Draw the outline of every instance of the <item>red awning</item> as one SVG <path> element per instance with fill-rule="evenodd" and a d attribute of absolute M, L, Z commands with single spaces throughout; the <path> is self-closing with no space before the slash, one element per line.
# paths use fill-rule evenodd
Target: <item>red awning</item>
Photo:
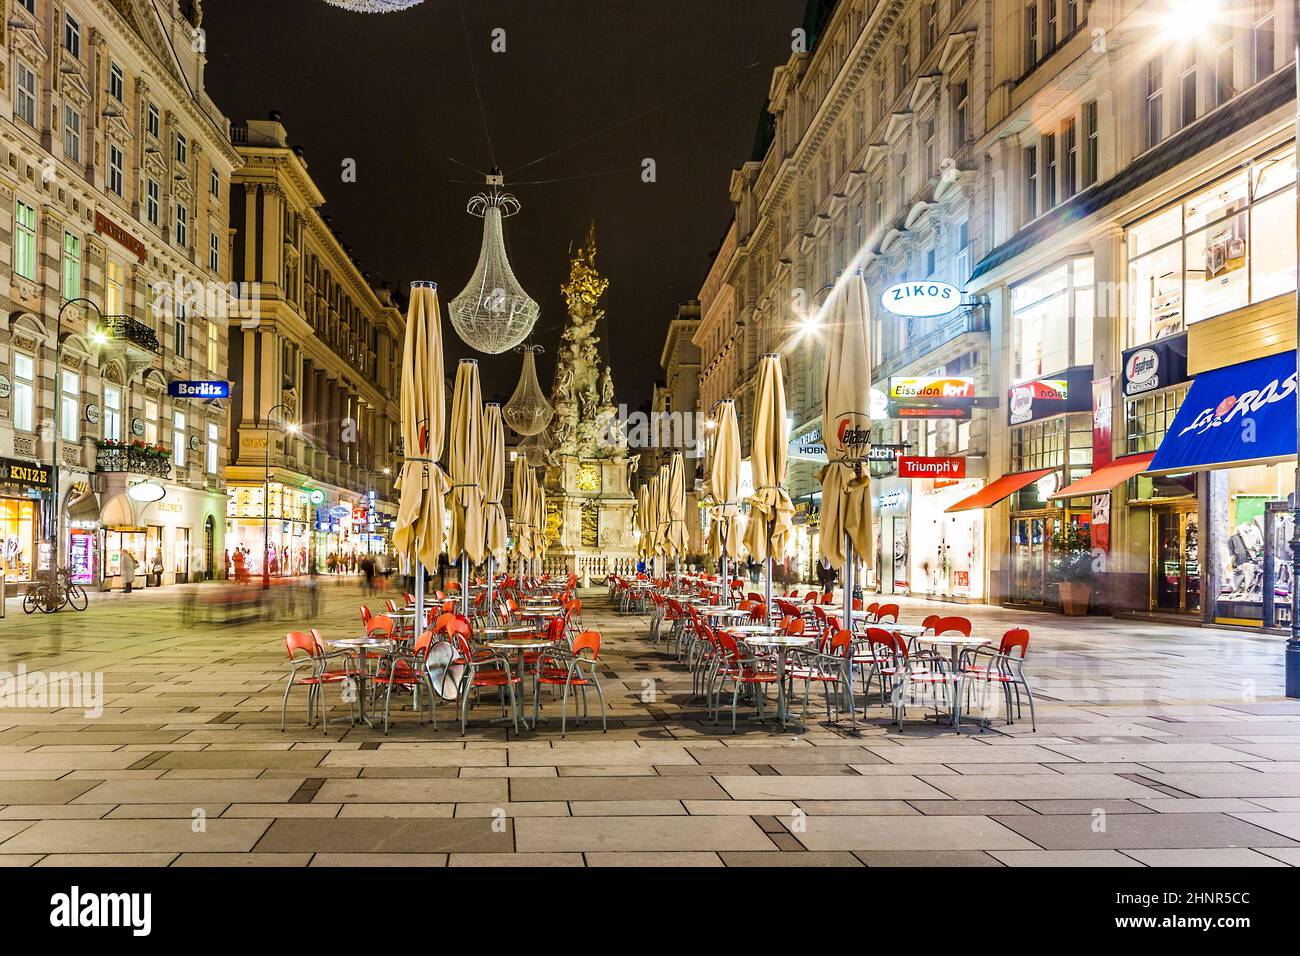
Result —
<path fill-rule="evenodd" d="M 1048 474 L 1052 473 L 1056 470 L 1049 468 L 1026 472 L 1004 475 L 974 494 L 945 509 L 947 513 L 988 508 L 998 503 L 1020 489 Z"/>
<path fill-rule="evenodd" d="M 1060 499 L 1097 494 L 1109 491 L 1129 478 L 1147 470 L 1155 456 L 1155 452 L 1121 457 L 1050 495 L 1050 499 Z"/>

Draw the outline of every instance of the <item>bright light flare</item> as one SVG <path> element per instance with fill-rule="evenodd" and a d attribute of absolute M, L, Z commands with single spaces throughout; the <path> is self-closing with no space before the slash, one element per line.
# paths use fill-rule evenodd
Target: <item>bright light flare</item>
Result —
<path fill-rule="evenodd" d="M 1170 39 L 1185 40 L 1193 40 L 1203 35 L 1215 21 L 1219 11 L 1219 0 L 1169 0 L 1168 9 L 1161 18 L 1163 31 Z"/>

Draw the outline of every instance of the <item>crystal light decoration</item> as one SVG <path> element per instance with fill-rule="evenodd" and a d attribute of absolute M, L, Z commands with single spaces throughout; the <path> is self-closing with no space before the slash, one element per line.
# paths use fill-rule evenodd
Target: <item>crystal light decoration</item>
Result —
<path fill-rule="evenodd" d="M 488 192 L 475 195 L 467 205 L 467 213 L 484 218 L 483 237 L 478 264 L 467 286 L 449 305 L 452 324 L 463 341 L 480 352 L 498 354 L 519 345 L 531 332 L 540 311 L 538 304 L 523 291 L 514 275 L 505 251 L 502 224 L 503 219 L 518 212 L 521 206 L 514 196 L 501 191 L 503 180 L 498 170 L 487 177 Z"/>
<path fill-rule="evenodd" d="M 540 388 L 535 367 L 535 353 L 541 350 L 540 346 L 527 346 L 523 346 L 523 361 L 520 378 L 512 396 L 503 409 L 503 418 L 514 431 L 523 436 L 531 436 L 543 431 L 553 418 L 554 410 Z"/>
<path fill-rule="evenodd" d="M 363 13 L 386 13 L 404 10 L 423 2 L 423 0 L 325 0 L 329 4 L 352 12 Z"/>

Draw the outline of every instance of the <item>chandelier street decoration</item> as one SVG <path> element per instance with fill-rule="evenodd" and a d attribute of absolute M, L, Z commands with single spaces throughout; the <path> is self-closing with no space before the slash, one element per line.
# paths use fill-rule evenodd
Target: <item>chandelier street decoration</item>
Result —
<path fill-rule="evenodd" d="M 362 13 L 385 13 L 401 11 L 420 4 L 424 0 L 325 0 L 331 5 L 351 12 Z"/>
<path fill-rule="evenodd" d="M 532 330 L 540 310 L 538 304 L 520 287 L 506 255 L 502 224 L 503 219 L 518 212 L 521 206 L 515 196 L 501 191 L 503 177 L 495 170 L 487 178 L 488 191 L 474 196 L 467 205 L 467 213 L 484 218 L 483 237 L 478 264 L 467 286 L 449 305 L 452 324 L 464 342 L 480 352 L 498 354 L 521 344 Z"/>
<path fill-rule="evenodd" d="M 549 424 L 554 414 L 554 408 L 547 400 L 540 387 L 535 368 L 535 354 L 541 350 L 540 346 L 526 345 L 522 347 L 523 359 L 520 378 L 514 393 L 503 409 L 503 417 L 508 425 L 517 433 L 523 436 L 535 435 L 544 430 Z"/>

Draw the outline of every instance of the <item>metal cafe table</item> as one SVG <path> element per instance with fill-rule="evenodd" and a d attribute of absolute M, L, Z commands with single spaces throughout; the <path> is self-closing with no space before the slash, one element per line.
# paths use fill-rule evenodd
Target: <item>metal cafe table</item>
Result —
<path fill-rule="evenodd" d="M 369 676 L 366 667 L 365 652 L 371 650 L 383 650 L 386 654 L 392 650 L 394 641 L 370 637 L 357 637 L 328 640 L 330 645 L 350 650 L 356 656 L 356 689 L 359 720 L 373 728 L 373 722 L 365 710 L 366 693 L 365 686 Z"/>

